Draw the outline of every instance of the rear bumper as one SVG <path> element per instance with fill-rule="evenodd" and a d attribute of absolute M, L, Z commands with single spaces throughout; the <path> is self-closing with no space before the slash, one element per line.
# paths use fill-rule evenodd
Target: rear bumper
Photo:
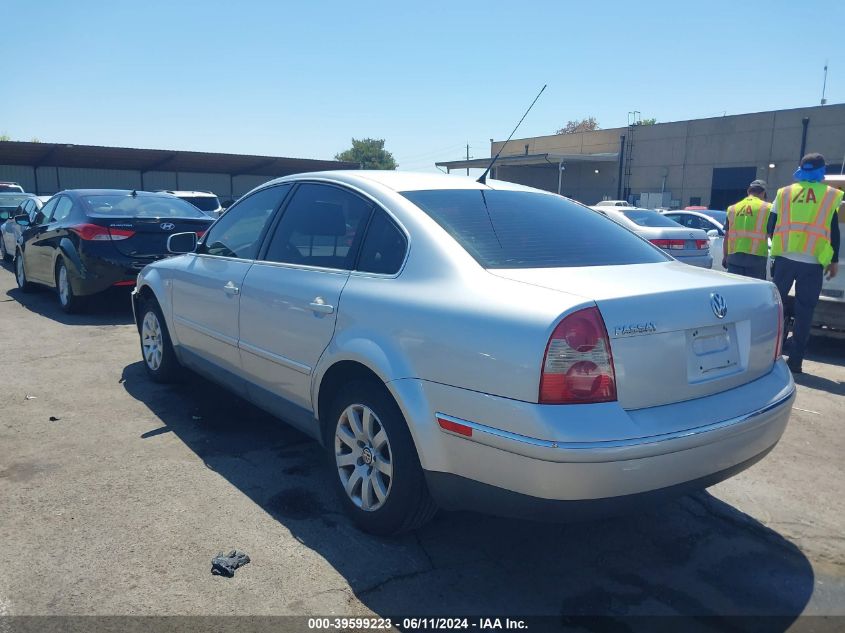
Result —
<path fill-rule="evenodd" d="M 834 330 L 845 331 L 845 302 L 841 299 L 837 299 L 821 296 L 814 311 L 813 320 L 813 325 L 817 327 L 826 327 Z"/>
<path fill-rule="evenodd" d="M 475 508 L 480 499 L 490 499 L 501 493 L 503 500 L 527 497 L 515 505 L 536 499 L 542 508 L 545 502 L 598 501 L 614 506 L 632 495 L 662 496 L 715 483 L 751 465 L 778 442 L 785 429 L 796 393 L 789 371 L 780 360 L 770 374 L 736 389 L 692 401 L 627 412 L 614 403 L 557 407 L 519 402 L 420 381 L 396 381 L 392 383 L 410 426 L 435 499 L 445 508 Z M 434 419 L 437 413 L 461 420 L 473 429 L 471 439 L 441 430 Z M 508 514 L 492 508 L 484 511 Z M 660 428 L 675 430 L 660 433 Z"/>
<path fill-rule="evenodd" d="M 713 259 L 711 255 L 707 254 L 702 256 L 680 257 L 676 260 L 689 265 L 710 269 L 713 265 Z"/>

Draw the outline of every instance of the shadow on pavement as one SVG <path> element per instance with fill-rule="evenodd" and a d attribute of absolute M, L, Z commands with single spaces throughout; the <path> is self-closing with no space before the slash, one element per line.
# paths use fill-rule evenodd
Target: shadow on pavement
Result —
<path fill-rule="evenodd" d="M 774 531 L 705 492 L 681 498 L 641 514 L 580 524 L 542 524 L 461 513 L 442 513 L 416 533 L 385 539 L 362 534 L 341 513 L 333 495 L 323 449 L 315 442 L 276 419 L 200 377 L 189 373 L 183 383 L 170 386 L 150 382 L 140 361 L 124 368 L 124 388 L 158 417 L 164 425 L 138 436 L 139 440 L 172 431 L 210 467 L 285 526 L 303 543 L 326 559 L 347 581 L 358 600 L 380 615 L 493 615 L 602 616 L 671 615 L 714 618 L 726 615 L 769 615 L 767 630 L 783 630 L 801 613 L 814 591 L 813 568 L 798 548 Z M 621 621 L 607 630 L 629 630 Z"/>
<path fill-rule="evenodd" d="M 133 322 L 130 294 L 131 288 L 114 288 L 89 298 L 84 311 L 77 314 L 66 314 L 60 309 L 55 291 L 47 287 L 35 286 L 31 292 L 24 293 L 18 288 L 9 289 L 5 297 L 0 298 L 0 301 L 15 301 L 32 312 L 67 325 L 116 325 L 129 324 Z M 13 275 L 15 274 L 10 264 L 3 262 L 1 267 Z"/>

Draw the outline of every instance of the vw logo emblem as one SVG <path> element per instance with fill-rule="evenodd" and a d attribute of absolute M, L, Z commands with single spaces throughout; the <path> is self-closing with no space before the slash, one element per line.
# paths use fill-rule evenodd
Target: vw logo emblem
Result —
<path fill-rule="evenodd" d="M 160 228 L 165 231 L 170 231 L 174 229 L 175 228 L 175 224 L 170 222 L 160 223 Z"/>
<path fill-rule="evenodd" d="M 721 295 L 717 293 L 712 293 L 710 301 L 712 309 L 714 313 L 717 318 L 721 319 L 725 317 L 727 313 L 727 307 L 725 299 Z"/>

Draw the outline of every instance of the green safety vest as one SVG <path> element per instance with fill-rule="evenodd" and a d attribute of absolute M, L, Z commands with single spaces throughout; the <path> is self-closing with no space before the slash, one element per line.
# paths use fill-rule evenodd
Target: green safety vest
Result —
<path fill-rule="evenodd" d="M 776 198 L 778 217 L 772 240 L 771 256 L 777 256 L 789 252 L 813 255 L 823 267 L 832 263 L 833 249 L 830 240 L 831 221 L 843 198 L 843 192 L 822 183 L 802 181 L 778 190 Z"/>
<path fill-rule="evenodd" d="M 768 255 L 767 225 L 770 211 L 772 205 L 754 196 L 749 196 L 741 201 L 727 208 L 728 226 L 728 254 L 743 253 L 765 257 Z"/>

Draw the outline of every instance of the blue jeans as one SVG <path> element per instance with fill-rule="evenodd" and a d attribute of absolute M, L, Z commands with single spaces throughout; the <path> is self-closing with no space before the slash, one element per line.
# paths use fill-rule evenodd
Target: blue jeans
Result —
<path fill-rule="evenodd" d="M 794 281 L 795 285 L 795 293 L 792 314 L 794 318 L 792 347 L 789 356 L 790 364 L 800 364 L 803 360 L 811 329 L 813 313 L 820 296 L 823 280 L 823 267 L 819 264 L 814 264 L 799 262 L 783 257 L 776 257 L 774 265 L 774 276 L 773 280 L 779 291 L 783 302 L 786 307 L 789 293 Z"/>

